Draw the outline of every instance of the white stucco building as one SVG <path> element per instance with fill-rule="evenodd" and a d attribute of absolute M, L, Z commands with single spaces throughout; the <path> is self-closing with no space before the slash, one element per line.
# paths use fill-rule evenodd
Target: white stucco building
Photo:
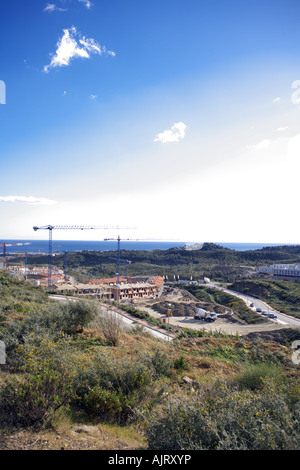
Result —
<path fill-rule="evenodd" d="M 274 265 L 258 267 L 258 272 L 262 274 L 270 274 L 277 277 L 298 278 L 300 278 L 300 264 L 274 264 Z"/>

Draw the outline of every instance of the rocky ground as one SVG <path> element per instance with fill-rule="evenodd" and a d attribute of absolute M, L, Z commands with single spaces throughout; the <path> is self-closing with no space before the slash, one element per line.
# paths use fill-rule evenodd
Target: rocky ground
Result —
<path fill-rule="evenodd" d="M 117 428 L 101 425 L 84 425 L 66 426 L 61 426 L 54 430 L 48 430 L 35 432 L 34 430 L 19 430 L 12 433 L 6 434 L 0 431 L 0 451 L 7 450 L 113 450 L 141 450 L 146 447 L 141 436 L 129 436 L 125 429 Z"/>

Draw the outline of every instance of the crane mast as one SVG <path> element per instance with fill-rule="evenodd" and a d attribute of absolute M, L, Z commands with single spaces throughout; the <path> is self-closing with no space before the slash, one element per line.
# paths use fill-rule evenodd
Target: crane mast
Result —
<path fill-rule="evenodd" d="M 6 248 L 12 246 L 19 246 L 28 245 L 32 244 L 30 242 L 14 243 L 8 243 L 4 242 L 4 243 L 0 245 L 0 247 L 3 247 L 3 269 L 6 270 Z"/>
<path fill-rule="evenodd" d="M 52 279 L 52 257 L 53 251 L 52 238 L 53 240 L 52 234 L 53 230 L 91 230 L 96 229 L 94 230 L 111 229 L 128 229 L 133 227 L 108 226 L 108 225 L 104 226 L 82 225 L 47 225 L 43 226 L 34 226 L 33 229 L 34 231 L 41 230 L 49 230 L 49 239 L 48 262 L 48 287 L 52 286 L 51 285 Z"/>
<path fill-rule="evenodd" d="M 120 282 L 120 264 L 121 262 L 125 262 L 125 275 L 127 279 L 127 264 L 130 263 L 131 263 L 131 261 L 123 259 L 121 259 L 120 254 L 120 243 L 121 239 L 119 235 L 117 239 L 113 238 L 106 238 L 103 240 L 108 241 L 117 240 L 117 258 L 110 258 L 112 259 L 116 259 L 117 261 L 117 283 L 119 286 Z M 121 240 L 123 240 L 140 241 L 144 239 L 137 239 L 139 238 L 134 239 L 128 238 L 126 238 Z"/>

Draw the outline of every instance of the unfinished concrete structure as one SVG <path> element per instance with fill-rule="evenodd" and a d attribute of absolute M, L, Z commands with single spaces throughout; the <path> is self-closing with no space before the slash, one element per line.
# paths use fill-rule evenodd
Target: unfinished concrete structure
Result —
<path fill-rule="evenodd" d="M 100 279 L 95 279 L 79 284 L 53 284 L 53 287 L 57 292 L 65 294 L 88 295 L 92 295 L 100 299 L 122 301 L 131 301 L 135 299 L 148 298 L 154 298 L 158 296 L 164 281 L 163 277 L 157 276 L 143 276 L 142 279 L 136 276 L 134 280 L 130 279 L 126 280 L 125 278 L 121 277 L 118 283 L 116 278 Z"/>

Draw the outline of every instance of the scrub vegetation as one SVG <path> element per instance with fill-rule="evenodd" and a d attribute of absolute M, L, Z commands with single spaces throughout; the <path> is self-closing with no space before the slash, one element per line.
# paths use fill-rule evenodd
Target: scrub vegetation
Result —
<path fill-rule="evenodd" d="M 299 366 L 292 361 L 292 340 L 300 339 L 297 331 L 291 336 L 277 331 L 276 340 L 263 341 L 254 337 L 231 336 L 219 332 L 180 330 L 173 341 L 159 340 L 145 331 L 140 324 L 130 330 L 121 329 L 118 322 L 100 316 L 99 304 L 95 301 L 59 303 L 49 299 L 41 287 L 36 287 L 5 274 L 0 274 L 0 338 L 6 346 L 6 362 L 0 366 L 0 449 L 58 449 L 145 449 L 168 450 L 219 449 L 299 449 L 299 384 Z M 84 439 L 79 437 L 79 430 L 87 432 Z"/>

